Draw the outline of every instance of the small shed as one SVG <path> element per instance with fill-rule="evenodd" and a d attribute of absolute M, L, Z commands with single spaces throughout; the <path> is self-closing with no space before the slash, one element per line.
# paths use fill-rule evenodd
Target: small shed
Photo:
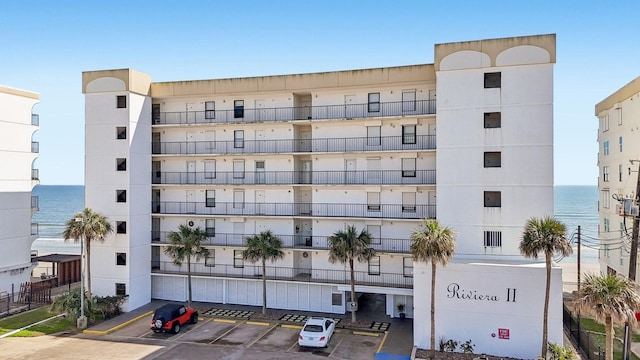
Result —
<path fill-rule="evenodd" d="M 52 264 L 52 275 L 46 276 L 41 280 L 51 279 L 55 279 L 53 286 L 60 286 L 81 281 L 81 255 L 63 254 L 48 254 L 50 255 L 37 256 L 32 259 L 32 261 L 44 262 L 48 262 Z"/>

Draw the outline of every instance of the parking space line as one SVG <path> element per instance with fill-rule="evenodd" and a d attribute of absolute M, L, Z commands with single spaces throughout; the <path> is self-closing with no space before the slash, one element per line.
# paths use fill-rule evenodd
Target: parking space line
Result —
<path fill-rule="evenodd" d="M 103 331 L 87 329 L 83 330 L 83 333 L 87 334 L 98 335 L 105 335 L 109 334 L 140 320 L 153 314 L 153 311 L 148 311 L 150 312 L 145 313 L 134 318 L 124 322 L 109 329 Z"/>
<path fill-rule="evenodd" d="M 385 331 L 385 334 L 376 352 L 376 353 L 380 353 L 381 350 L 386 340 L 388 335 L 388 331 Z"/>
<path fill-rule="evenodd" d="M 328 357 L 332 357 L 332 356 L 334 353 L 338 348 L 342 341 L 344 340 L 345 336 L 343 336 L 338 343 L 328 356 Z"/>
<path fill-rule="evenodd" d="M 259 340 L 272 331 L 278 324 L 275 324 L 261 334 L 252 341 L 249 343 L 244 345 L 248 348 L 252 346 L 254 344 Z M 267 325 L 271 325 L 267 323 L 260 323 L 261 326 L 264 326 L 261 324 Z M 249 323 L 248 321 L 247 324 Z"/>
<path fill-rule="evenodd" d="M 296 340 L 289 348 L 287 351 L 287 353 L 291 351 L 297 344 L 298 346 L 298 340 Z"/>
<path fill-rule="evenodd" d="M 353 331 L 352 333 L 355 335 L 359 335 L 375 337 L 379 337 L 381 335 L 378 333 L 367 332 L 359 331 Z"/>
<path fill-rule="evenodd" d="M 214 340 L 209 343 L 209 344 L 213 344 L 214 343 L 222 338 L 227 335 L 235 329 L 244 323 L 244 321 L 238 323 L 230 329 L 218 337 Z M 235 323 L 235 321 L 231 322 L 228 320 L 226 321 L 221 321 L 219 322 L 228 323 Z M 214 321 L 216 321 L 215 319 Z"/>

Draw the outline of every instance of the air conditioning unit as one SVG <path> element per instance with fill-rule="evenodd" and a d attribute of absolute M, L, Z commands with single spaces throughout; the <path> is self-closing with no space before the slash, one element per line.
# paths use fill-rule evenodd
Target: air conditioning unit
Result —
<path fill-rule="evenodd" d="M 633 217 L 638 216 L 640 212 L 639 210 L 640 210 L 638 205 L 634 204 L 633 199 L 627 198 L 622 200 L 622 204 L 616 206 L 616 209 L 621 216 L 629 216 Z"/>

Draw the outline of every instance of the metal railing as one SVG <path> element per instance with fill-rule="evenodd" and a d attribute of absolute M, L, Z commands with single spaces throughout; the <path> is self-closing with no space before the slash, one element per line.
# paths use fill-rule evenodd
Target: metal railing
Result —
<path fill-rule="evenodd" d="M 152 155 L 173 155 L 178 154 L 182 155 L 199 154 L 250 154 L 263 153 L 334 152 L 386 151 L 393 150 L 427 150 L 436 148 L 436 135 L 414 135 L 410 136 L 388 136 L 376 138 L 360 137 L 338 138 L 290 139 L 250 140 L 204 141 L 152 142 Z"/>
<path fill-rule="evenodd" d="M 193 184 L 202 184 L 206 185 L 219 184 L 246 185 L 257 185 L 262 184 L 271 185 L 308 184 L 331 185 L 391 185 L 414 184 L 419 185 L 436 183 L 436 170 L 366 170 L 364 171 L 279 171 L 209 172 L 166 172 L 156 171 L 152 172 L 152 184 L 178 184 L 182 185 Z"/>
<path fill-rule="evenodd" d="M 39 233 L 39 224 L 37 223 L 31 223 L 31 235 L 38 235 Z"/>
<path fill-rule="evenodd" d="M 31 143 L 31 152 L 34 153 L 39 153 L 39 142 L 33 141 Z"/>
<path fill-rule="evenodd" d="M 342 270 L 299 268 L 266 266 L 266 278 L 272 280 L 287 280 L 301 282 L 325 283 L 334 284 L 350 284 L 350 272 Z M 215 266 L 207 266 L 203 263 L 191 264 L 191 276 L 201 276 L 226 277 L 238 278 L 261 279 L 262 275 L 262 265 L 248 265 L 245 260 L 242 265 L 222 264 L 215 264 Z M 395 273 L 380 273 L 376 275 L 371 275 L 367 272 L 355 271 L 354 276 L 356 285 L 366 285 L 399 288 L 413 288 L 413 278 Z M 172 262 L 157 261 L 151 260 L 151 268 L 153 273 L 176 274 L 187 275 L 187 265 L 177 266 Z"/>
<path fill-rule="evenodd" d="M 32 169 L 31 174 L 31 179 L 34 180 L 39 180 L 39 169 Z"/>
<path fill-rule="evenodd" d="M 228 215 L 293 216 L 336 217 L 381 218 L 416 219 L 428 218 L 436 219 L 436 210 L 435 205 L 411 205 L 389 204 L 372 205 L 364 204 L 324 203 L 261 203 L 239 202 L 164 202 L 152 202 L 152 214 L 187 214 L 210 215 Z"/>
<path fill-rule="evenodd" d="M 325 250 L 329 250 L 329 245 L 328 236 L 306 235 L 275 235 L 282 240 L 283 248 Z M 410 254 L 410 239 L 386 238 L 373 238 L 370 247 L 378 252 L 391 253 L 401 253 Z M 212 246 L 225 246 L 244 247 L 246 238 L 255 234 L 214 233 L 216 234 L 207 238 L 203 245 Z M 168 244 L 167 237 L 170 231 L 151 231 L 151 239 L 153 243 Z"/>
<path fill-rule="evenodd" d="M 604 348 L 602 350 L 593 338 L 593 334 L 591 334 L 584 329 L 582 329 L 577 318 L 570 312 L 566 305 L 563 304 L 563 322 L 566 329 L 568 329 L 573 341 L 581 351 L 581 356 L 585 356 L 589 360 L 605 360 Z"/>
<path fill-rule="evenodd" d="M 222 124 L 268 122 L 303 120 L 347 119 L 362 118 L 400 116 L 410 116 L 430 114 L 436 114 L 436 99 L 430 100 L 420 100 L 377 103 L 375 107 L 370 107 L 368 103 L 362 104 L 345 104 L 297 107 L 261 108 L 251 109 L 247 108 L 201 111 L 167 112 L 161 112 L 152 114 L 153 125 L 160 125 L 170 124 L 174 125 L 189 124 Z M 375 109 L 379 111 L 369 111 Z"/>
<path fill-rule="evenodd" d="M 37 196 L 33 196 L 32 194 L 31 199 L 31 208 L 36 210 L 39 209 L 39 197 Z"/>
<path fill-rule="evenodd" d="M 32 114 L 31 119 L 31 124 L 35 126 L 39 126 L 39 115 L 37 114 Z"/>

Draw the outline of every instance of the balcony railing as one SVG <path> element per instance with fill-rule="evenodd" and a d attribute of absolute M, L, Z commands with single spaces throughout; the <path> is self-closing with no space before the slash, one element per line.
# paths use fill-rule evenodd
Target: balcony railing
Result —
<path fill-rule="evenodd" d="M 282 241 L 284 248 L 310 249 L 319 250 L 329 250 L 328 236 L 294 235 L 277 235 Z M 370 247 L 379 252 L 392 253 L 410 253 L 410 239 L 384 238 L 373 238 Z M 203 245 L 216 246 L 230 246 L 241 247 L 245 246 L 245 238 L 255 234 L 214 233 L 216 234 L 207 238 Z M 151 238 L 152 242 L 163 244 L 168 244 L 167 236 L 171 232 L 161 231 L 151 231 Z"/>
<path fill-rule="evenodd" d="M 201 184 L 205 185 L 220 184 L 245 185 L 257 185 L 261 184 L 270 185 L 305 184 L 332 185 L 361 185 L 366 185 L 436 184 L 436 170 L 369 170 L 367 171 L 274 171 L 238 172 L 152 172 L 152 184 Z"/>
<path fill-rule="evenodd" d="M 38 210 L 39 208 L 39 197 L 37 196 L 31 196 L 31 208 L 35 210 Z"/>
<path fill-rule="evenodd" d="M 39 180 L 39 169 L 32 169 L 31 174 L 31 179 L 37 181 Z"/>
<path fill-rule="evenodd" d="M 293 216 L 334 217 L 382 218 L 417 219 L 428 218 L 432 219 L 436 218 L 436 212 L 435 205 L 411 205 L 389 204 L 372 205 L 364 204 L 324 203 L 283 203 L 215 202 L 210 202 L 208 207 L 206 202 L 152 202 L 152 213 L 161 214 L 187 214 L 210 215 L 222 215 Z"/>
<path fill-rule="evenodd" d="M 205 141 L 157 142 L 152 143 L 152 154 L 160 155 L 221 154 L 250 154 L 265 153 L 334 152 L 390 151 L 409 150 L 427 150 L 436 148 L 436 135 L 418 135 L 409 137 L 397 136 L 391 136 L 375 138 L 361 137 L 337 138 L 293 139 L 251 140 Z"/>
<path fill-rule="evenodd" d="M 39 143 L 40 142 L 32 141 L 31 146 L 31 152 L 34 153 L 39 153 Z"/>
<path fill-rule="evenodd" d="M 304 282 L 338 284 L 350 284 L 350 272 L 342 270 L 278 267 L 266 266 L 266 273 L 267 279 L 276 280 L 287 280 L 299 282 Z M 236 266 L 228 264 L 223 264 L 212 266 L 207 266 L 202 263 L 191 264 L 191 275 L 202 276 L 223 277 L 257 279 L 261 279 L 262 273 L 262 266 L 250 265 Z M 364 285 L 400 288 L 413 288 L 413 278 L 398 273 L 381 273 L 374 275 L 360 271 L 354 271 L 356 285 Z M 187 265 L 177 266 L 172 262 L 152 261 L 151 268 L 153 273 L 187 275 Z"/>
<path fill-rule="evenodd" d="M 39 224 L 37 223 L 31 223 L 31 235 L 38 235 L 39 233 Z"/>
<path fill-rule="evenodd" d="M 371 107 L 367 104 L 346 104 L 303 107 L 283 107 L 279 108 L 237 109 L 206 111 L 162 112 L 153 114 L 153 124 L 159 125 L 168 124 L 178 125 L 183 124 L 222 124 L 286 121 L 299 120 L 311 120 L 344 119 L 398 116 L 410 116 L 430 114 L 436 114 L 436 99 L 431 100 L 423 100 L 376 103 L 377 107 Z M 376 108 L 380 111 L 369 111 Z"/>
<path fill-rule="evenodd" d="M 32 114 L 31 120 L 31 124 L 35 126 L 39 126 L 39 115 L 37 114 Z"/>

